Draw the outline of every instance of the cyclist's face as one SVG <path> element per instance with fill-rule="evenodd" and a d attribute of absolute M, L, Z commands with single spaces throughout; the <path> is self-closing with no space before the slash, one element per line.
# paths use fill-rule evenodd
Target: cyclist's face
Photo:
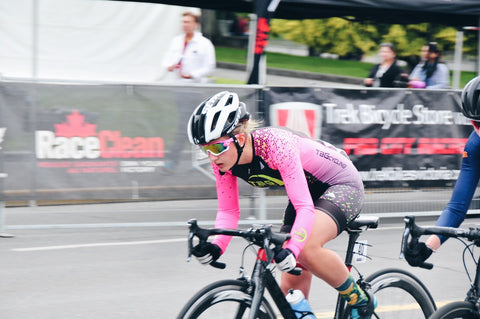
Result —
<path fill-rule="evenodd" d="M 211 152 L 207 151 L 207 154 L 211 162 L 216 165 L 221 172 L 226 172 L 232 168 L 236 164 L 238 154 L 237 149 L 234 142 L 232 140 L 229 144 L 227 149 L 218 155 L 215 155 Z M 242 145 L 245 143 L 245 135 L 243 134 L 236 135 L 239 144 Z M 224 143 L 222 142 L 227 141 L 231 138 L 227 136 L 217 139 L 210 144 L 217 143 Z"/>

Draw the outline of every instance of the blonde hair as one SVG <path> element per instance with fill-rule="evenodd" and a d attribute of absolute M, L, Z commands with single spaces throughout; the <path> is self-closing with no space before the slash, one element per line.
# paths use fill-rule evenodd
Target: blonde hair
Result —
<path fill-rule="evenodd" d="M 191 12 L 187 11 L 182 14 L 182 17 L 189 16 L 193 18 L 194 18 L 195 22 L 199 24 L 200 22 L 200 16 Z"/>
<path fill-rule="evenodd" d="M 243 121 L 239 123 L 233 131 L 232 133 L 234 134 L 245 133 L 249 133 L 263 126 L 263 122 L 264 121 L 251 118 L 249 120 Z"/>

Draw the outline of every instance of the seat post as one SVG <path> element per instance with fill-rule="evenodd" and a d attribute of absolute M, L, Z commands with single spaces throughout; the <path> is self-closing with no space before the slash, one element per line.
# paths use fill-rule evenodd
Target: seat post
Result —
<path fill-rule="evenodd" d="M 360 235 L 361 231 L 347 230 L 347 231 L 349 235 L 348 244 L 345 259 L 345 264 L 349 270 L 351 269 L 352 265 L 354 247 L 358 238 Z"/>

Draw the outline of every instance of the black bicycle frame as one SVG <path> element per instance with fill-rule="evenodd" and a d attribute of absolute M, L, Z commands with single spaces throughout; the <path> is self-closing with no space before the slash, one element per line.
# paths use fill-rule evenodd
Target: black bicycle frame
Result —
<path fill-rule="evenodd" d="M 360 235 L 361 231 L 347 230 L 349 236 L 348 245 L 344 262 L 350 271 L 353 266 L 352 262 L 354 253 L 354 247 Z M 334 318 L 344 318 L 346 300 L 338 293 L 336 305 L 335 314 Z"/>
<path fill-rule="evenodd" d="M 263 295 L 264 289 L 266 288 L 278 308 L 284 319 L 296 319 L 295 314 L 290 305 L 287 301 L 283 293 L 271 271 L 267 267 L 267 260 L 265 257 L 265 252 L 263 248 L 259 248 L 257 254 L 257 258 L 252 276 L 252 281 L 255 287 L 254 298 L 252 299 L 251 312 L 248 319 L 253 319 L 257 316 Z"/>
<path fill-rule="evenodd" d="M 480 257 L 478 262 L 477 260 L 475 279 L 474 277 L 474 281 L 471 286 L 471 287 L 467 293 L 467 295 L 465 301 L 469 302 L 475 305 L 475 307 L 477 311 L 477 313 L 480 312 L 480 298 L 479 294 L 480 288 Z"/>

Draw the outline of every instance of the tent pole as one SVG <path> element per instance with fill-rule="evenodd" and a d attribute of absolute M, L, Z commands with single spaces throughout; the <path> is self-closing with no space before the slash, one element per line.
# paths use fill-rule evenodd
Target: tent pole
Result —
<path fill-rule="evenodd" d="M 462 62 L 463 40 L 463 31 L 457 31 L 456 36 L 456 41 L 454 59 L 454 68 L 453 73 L 452 88 L 455 89 L 459 89 L 460 87 L 460 82 L 461 66 Z"/>
<path fill-rule="evenodd" d="M 32 80 L 35 82 L 37 78 L 38 74 L 37 75 L 38 69 L 38 27 L 39 23 L 38 19 L 39 13 L 39 0 L 33 0 L 32 17 Z"/>
<path fill-rule="evenodd" d="M 480 75 L 480 15 L 478 18 L 478 40 L 477 57 L 477 75 Z"/>
<path fill-rule="evenodd" d="M 248 40 L 247 57 L 247 68 L 246 66 L 247 75 L 251 75 L 250 74 L 253 68 L 254 60 L 254 51 L 256 36 L 256 32 L 252 31 L 257 29 L 257 15 L 252 13 L 253 14 L 249 14 L 249 29 L 250 31 Z"/>

